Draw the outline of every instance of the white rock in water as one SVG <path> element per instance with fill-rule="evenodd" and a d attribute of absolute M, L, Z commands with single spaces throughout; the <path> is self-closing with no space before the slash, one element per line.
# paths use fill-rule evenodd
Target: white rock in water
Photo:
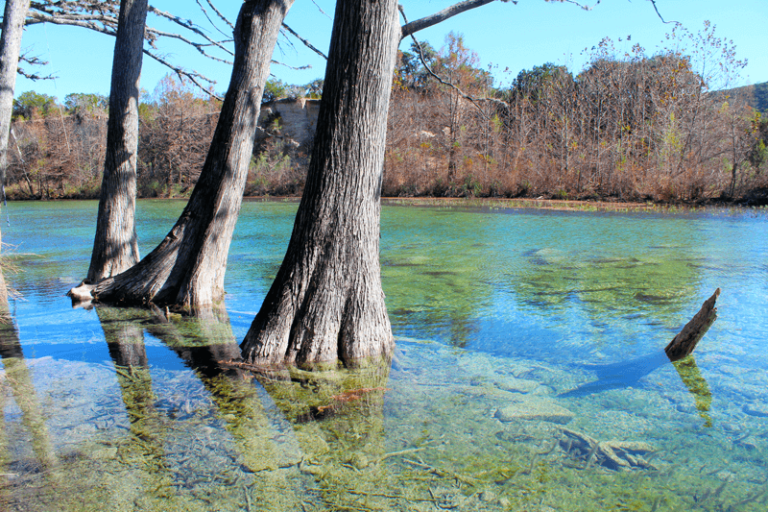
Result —
<path fill-rule="evenodd" d="M 563 424 L 570 422 L 574 416 L 572 412 L 558 405 L 551 401 L 539 400 L 526 400 L 513 403 L 498 409 L 495 415 L 496 418 L 503 422 L 508 422 L 516 420 L 535 420 Z"/>

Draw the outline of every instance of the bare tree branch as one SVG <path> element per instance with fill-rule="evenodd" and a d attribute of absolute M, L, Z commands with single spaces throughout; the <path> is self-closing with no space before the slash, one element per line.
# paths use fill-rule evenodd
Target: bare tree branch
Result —
<path fill-rule="evenodd" d="M 28 79 L 33 81 L 44 80 L 54 80 L 56 77 L 52 75 L 43 76 L 36 73 L 28 73 L 21 68 L 19 66 L 17 69 L 17 73 L 22 76 Z"/>
<path fill-rule="evenodd" d="M 112 36 L 116 36 L 116 23 L 112 25 L 101 23 L 98 21 L 93 21 L 93 18 L 79 18 L 75 16 L 61 16 L 48 14 L 41 11 L 34 12 L 30 10 L 25 25 L 32 25 L 40 23 L 49 23 L 59 25 L 64 25 L 80 27 L 84 28 Z"/>
<path fill-rule="evenodd" d="M 19 55 L 19 63 L 25 63 L 32 66 L 45 66 L 49 62 L 41 60 L 38 56 L 30 55 L 28 51 L 25 51 Z M 28 79 L 35 81 L 40 80 L 48 80 L 57 78 L 53 75 L 42 76 L 36 73 L 29 73 L 23 69 L 22 69 L 20 65 L 17 68 L 17 73 Z"/>
<path fill-rule="evenodd" d="M 220 33 L 226 37 L 228 37 L 234 30 L 234 26 L 213 4 L 211 0 L 207 0 L 208 5 L 214 12 L 218 17 L 221 20 L 229 27 L 232 32 L 227 33 L 218 28 L 209 15 L 207 11 L 199 0 L 196 1 L 201 10 L 208 20 L 211 25 Z"/>
<path fill-rule="evenodd" d="M 656 1 L 657 0 L 648 0 L 651 2 L 656 13 L 659 18 L 663 23 L 668 24 L 672 23 L 673 24 L 680 24 L 680 22 L 674 21 L 666 21 L 661 14 L 657 6 Z"/>
<path fill-rule="evenodd" d="M 32 25 L 42 23 L 76 26 L 112 36 L 116 36 L 120 2 L 116 0 L 83 0 L 78 2 L 57 0 L 38 0 L 32 2 L 27 18 L 26 25 Z M 233 39 L 216 40 L 210 37 L 203 28 L 192 21 L 162 10 L 149 6 L 148 11 L 158 17 L 173 23 L 194 34 L 203 41 L 197 41 L 180 33 L 170 32 L 147 26 L 145 30 L 145 39 L 150 47 L 143 52 L 181 77 L 185 78 L 206 93 L 217 99 L 221 99 L 201 82 L 212 84 L 216 82 L 195 71 L 189 71 L 173 64 L 156 52 L 157 48 L 156 42 L 162 38 L 180 41 L 194 48 L 206 58 L 229 65 L 231 61 L 215 56 L 208 49 L 215 48 L 231 56 L 235 54 L 226 46 Z M 317 54 L 327 60 L 326 55 L 288 26 L 283 24 L 284 29 Z M 235 26 L 215 6 L 211 0 L 205 0 L 208 6 L 220 20 L 233 30 Z M 195 1 L 212 27 L 226 37 L 232 37 L 217 27 L 201 0 Z M 310 66 L 294 67 L 273 59 L 272 63 L 297 70 L 310 68 Z M 19 71 L 29 78 L 38 76 Z"/>
<path fill-rule="evenodd" d="M 182 68 L 175 66 L 164 59 L 160 56 L 153 53 L 144 48 L 143 53 L 172 70 L 181 78 L 185 78 L 191 81 L 198 88 L 213 98 L 223 102 L 223 99 L 215 94 L 212 90 L 211 85 L 216 82 L 194 71 L 188 71 Z M 200 83 L 198 79 L 208 82 L 210 84 L 207 88 Z"/>
<path fill-rule="evenodd" d="M 211 8 L 223 22 L 225 22 L 233 31 L 235 27 L 234 24 L 229 21 L 215 6 L 212 2 L 211 0 L 207 0 L 208 4 Z"/>
<path fill-rule="evenodd" d="M 167 19 L 200 36 L 210 43 L 210 45 L 217 47 L 230 55 L 234 56 L 234 53 L 219 42 L 212 39 L 190 20 L 184 20 L 179 17 L 169 13 L 162 11 L 150 6 L 148 10 L 158 16 Z M 151 27 L 147 27 L 148 31 L 162 35 L 166 37 L 171 37 L 179 39 L 199 49 L 200 44 L 192 42 L 178 34 L 165 33 Z M 222 42 L 230 42 L 233 40 L 229 39 Z"/>
<path fill-rule="evenodd" d="M 590 5 L 582 4 L 582 3 L 575 0 L 554 0 L 552 1 L 557 1 L 563 3 L 569 3 L 575 5 L 580 8 L 587 11 L 591 11 L 595 7 L 601 3 L 601 0 L 597 0 L 594 5 Z"/>
<path fill-rule="evenodd" d="M 303 44 L 320 56 L 326 60 L 327 60 L 327 56 L 314 46 L 310 42 L 303 38 L 286 24 L 284 22 L 282 25 L 284 29 L 285 29 L 295 37 L 300 40 Z"/>
<path fill-rule="evenodd" d="M 166 32 L 147 27 L 147 31 L 156 36 L 161 37 L 165 37 L 171 39 L 176 39 L 185 43 L 191 46 L 204 56 L 209 59 L 230 65 L 234 64 L 232 62 L 212 55 L 205 51 L 205 46 L 213 46 L 218 47 L 229 54 L 234 55 L 231 51 L 222 46 L 218 43 L 203 44 L 195 42 L 179 34 Z M 150 45 L 155 48 L 154 44 Z"/>
<path fill-rule="evenodd" d="M 315 0 L 311 0 L 312 2 L 322 14 L 326 16 L 327 18 L 332 20 L 332 18 L 326 13 L 323 10 Z"/>
<path fill-rule="evenodd" d="M 275 64 L 286 67 L 287 68 L 293 70 L 299 70 L 310 69 L 312 65 L 306 65 L 295 67 L 276 60 L 272 59 L 270 64 Z"/>
<path fill-rule="evenodd" d="M 437 24 L 447 19 L 469 10 L 488 4 L 497 0 L 466 0 L 453 5 L 433 14 L 406 24 L 402 27 L 402 32 L 401 39 Z M 590 5 L 582 3 L 576 0 L 549 0 L 564 3 L 569 3 L 585 10 L 590 11 L 600 4 L 602 0 L 597 0 L 594 4 Z M 665 21 L 659 11 L 655 0 L 649 0 L 652 4 L 660 20 L 664 23 L 680 23 L 675 21 Z M 517 4 L 519 0 L 500 0 L 503 2 L 510 2 Z"/>
<path fill-rule="evenodd" d="M 118 0 L 86 0 L 74 1 L 52 0 L 33 0 L 25 23 L 29 25 L 47 23 L 80 27 L 111 36 L 116 36 L 120 4 Z M 202 55 L 212 60 L 231 65 L 231 61 L 212 54 L 208 50 L 213 47 L 229 55 L 233 55 L 232 51 L 224 45 L 232 40 L 215 40 L 208 35 L 205 30 L 192 21 L 149 6 L 148 11 L 160 18 L 175 24 L 190 32 L 201 40 L 195 40 L 180 33 L 169 32 L 149 26 L 145 28 L 145 40 L 150 48 L 143 52 L 170 69 L 179 76 L 187 79 L 197 87 L 214 97 L 220 99 L 214 94 L 201 81 L 212 85 L 215 81 L 195 71 L 189 71 L 173 64 L 157 53 L 157 40 L 161 38 L 178 40 L 192 46 Z M 232 26 L 220 12 L 213 7 L 211 0 L 206 1 L 214 9 L 218 16 L 230 26 Z M 208 20 L 213 24 L 209 16 L 204 12 Z M 202 4 L 198 3 L 203 12 Z"/>
<path fill-rule="evenodd" d="M 497 0 L 465 0 L 444 9 L 436 13 L 414 21 L 403 26 L 402 31 L 401 39 L 411 35 L 419 31 L 432 26 L 452 17 L 464 12 L 490 3 Z M 517 0 L 500 0 L 506 2 L 512 1 L 512 3 L 517 4 Z"/>
<path fill-rule="evenodd" d="M 411 32 L 410 36 L 415 44 L 417 50 L 422 64 L 429 74 L 440 83 L 453 89 L 463 98 L 471 102 L 478 110 L 485 119 L 491 119 L 481 107 L 478 102 L 489 102 L 506 108 L 510 107 L 507 103 L 497 98 L 486 97 L 478 98 L 472 96 L 466 93 L 453 83 L 445 80 L 433 71 L 431 67 L 427 62 L 423 54 L 421 45 Z M 406 23 L 406 27 L 409 25 L 403 8 L 400 4 L 399 9 Z M 487 3 L 494 0 L 477 0 Z"/>

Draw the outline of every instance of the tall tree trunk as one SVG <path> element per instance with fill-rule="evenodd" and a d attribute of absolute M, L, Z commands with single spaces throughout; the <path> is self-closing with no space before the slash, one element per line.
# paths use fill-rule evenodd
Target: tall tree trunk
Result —
<path fill-rule="evenodd" d="M 0 34 L 0 186 L 4 187 L 6 174 L 7 160 L 7 153 L 15 87 L 24 22 L 30 5 L 30 0 L 6 0 L 2 25 L 2 34 Z"/>
<path fill-rule="evenodd" d="M 136 170 L 137 161 L 139 118 L 138 110 L 140 73 L 141 73 L 144 37 L 148 4 L 147 0 L 121 0 L 114 52 L 110 95 L 106 153 L 94 244 L 86 282 L 95 283 L 124 271 L 134 265 L 140 259 L 135 228 Z"/>
<path fill-rule="evenodd" d="M 381 285 L 379 260 L 380 198 L 389 98 L 400 29 L 397 24 L 397 0 L 338 0 L 323 94 L 307 182 L 287 252 L 277 276 L 241 347 L 245 361 L 257 364 L 308 364 L 341 360 L 346 363 L 390 353 L 393 341 Z"/>
<path fill-rule="evenodd" d="M 90 292 L 94 298 L 103 301 L 127 304 L 145 304 L 150 303 L 176 305 L 187 308 L 199 308 L 222 300 L 224 292 L 223 285 L 228 251 L 239 212 L 251 157 L 264 86 L 269 74 L 270 61 L 282 22 L 294 0 L 248 0 L 242 5 L 235 29 L 235 59 L 230 83 L 215 132 L 202 172 L 186 207 L 174 227 L 157 248 L 136 265 L 120 275 L 102 281 Z"/>
<path fill-rule="evenodd" d="M 4 189 L 7 165 L 7 152 L 13 104 L 13 99 L 24 23 L 30 4 L 30 0 L 6 0 L 2 24 L 2 34 L 0 34 L 0 188 L 3 196 L 0 200 L 4 200 Z M 1 289 L 2 295 L 6 293 L 4 280 Z"/>

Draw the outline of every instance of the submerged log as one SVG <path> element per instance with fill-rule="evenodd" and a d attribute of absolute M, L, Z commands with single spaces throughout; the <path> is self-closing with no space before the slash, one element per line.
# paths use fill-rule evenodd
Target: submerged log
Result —
<path fill-rule="evenodd" d="M 698 343 L 713 323 L 717 317 L 717 310 L 715 304 L 721 290 L 717 288 L 713 295 L 703 303 L 702 307 L 698 313 L 692 318 L 666 347 L 665 352 L 669 359 L 674 362 L 683 358 L 691 354 Z"/>

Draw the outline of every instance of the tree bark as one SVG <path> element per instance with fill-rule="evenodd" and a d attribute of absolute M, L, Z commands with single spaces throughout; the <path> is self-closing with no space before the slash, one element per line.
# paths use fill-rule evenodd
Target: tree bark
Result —
<path fill-rule="evenodd" d="M 380 194 L 389 99 L 397 49 L 401 32 L 397 24 L 397 0 L 338 0 L 323 94 L 307 181 L 287 252 L 277 276 L 241 347 L 244 359 L 249 363 L 263 365 L 297 364 L 302 365 L 340 360 L 347 364 L 389 354 L 394 344 L 381 285 L 379 258 L 380 217 Z"/>
<path fill-rule="evenodd" d="M 113 62 L 110 95 L 106 153 L 94 245 L 86 283 L 96 283 L 108 277 L 114 276 L 136 264 L 139 259 L 138 243 L 135 228 L 136 171 L 137 160 L 139 119 L 138 109 L 140 76 L 142 64 L 144 34 L 148 5 L 147 0 L 121 0 Z"/>
<path fill-rule="evenodd" d="M 30 0 L 6 0 L 2 24 L 2 34 L 0 34 L 0 186 L 4 187 L 7 162 L 7 151 L 13 104 L 13 99 L 24 23 L 30 4 Z"/>
<path fill-rule="evenodd" d="M 5 196 L 4 186 L 6 177 L 7 161 L 7 152 L 12 113 L 14 92 L 24 23 L 30 4 L 30 0 L 6 0 L 2 24 L 2 32 L 0 36 L 0 187 L 3 196 L 0 200 L 4 200 Z M 5 297 L 6 291 L 4 280 L 0 291 Z"/>
<path fill-rule="evenodd" d="M 90 293 L 96 300 L 113 303 L 174 305 L 184 308 L 199 308 L 221 301 L 224 293 L 223 285 L 229 246 L 242 201 L 265 82 L 268 78 L 271 57 L 282 22 L 294 0 L 248 0 L 242 6 L 235 29 L 235 60 L 230 83 L 211 145 L 202 172 L 186 207 L 173 228 L 157 248 L 136 265 L 118 276 L 101 281 Z"/>

